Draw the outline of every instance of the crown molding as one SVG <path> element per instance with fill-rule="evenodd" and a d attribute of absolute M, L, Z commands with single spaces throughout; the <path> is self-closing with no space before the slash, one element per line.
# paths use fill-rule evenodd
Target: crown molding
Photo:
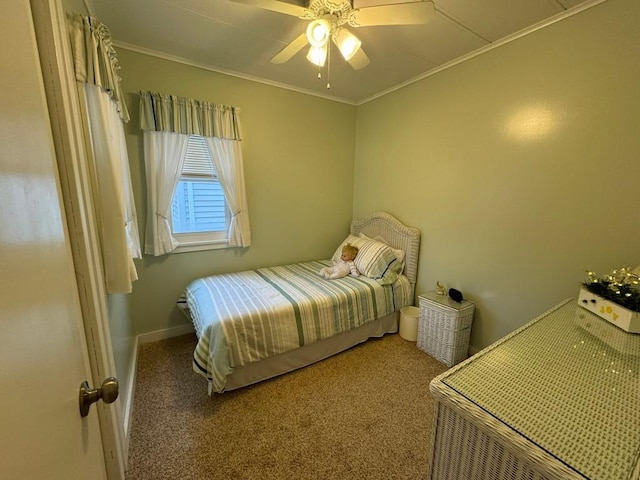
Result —
<path fill-rule="evenodd" d="M 579 13 L 607 1 L 608 0 L 591 0 L 553 16 L 540 22 L 471 52 L 465 55 L 443 64 L 427 72 L 371 96 L 356 103 L 356 105 L 362 105 L 424 79 L 471 59 L 528 35 Z"/>
<path fill-rule="evenodd" d="M 355 106 L 356 102 L 340 98 L 331 96 L 281 83 L 229 70 L 218 68 L 202 63 L 192 61 L 179 56 L 175 56 L 149 49 L 117 41 L 112 41 L 115 47 L 178 63 L 242 79 L 300 93 L 346 104 Z"/>

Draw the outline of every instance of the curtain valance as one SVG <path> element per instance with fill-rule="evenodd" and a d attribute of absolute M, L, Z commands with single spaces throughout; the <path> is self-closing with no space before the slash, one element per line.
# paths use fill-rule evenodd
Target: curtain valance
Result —
<path fill-rule="evenodd" d="M 117 110 L 122 120 L 127 122 L 129 117 L 120 83 L 121 79 L 117 73 L 119 66 L 116 53 L 112 43 L 110 32 L 106 26 L 94 18 L 72 13 L 68 18 L 72 51 L 76 80 L 85 83 L 97 85 L 107 92 L 116 104 Z"/>
<path fill-rule="evenodd" d="M 170 95 L 140 91 L 140 126 L 142 130 L 171 132 L 189 135 L 200 135 L 204 137 L 242 140 L 239 117 L 239 109 L 235 107 L 216 104 L 208 102 Z"/>

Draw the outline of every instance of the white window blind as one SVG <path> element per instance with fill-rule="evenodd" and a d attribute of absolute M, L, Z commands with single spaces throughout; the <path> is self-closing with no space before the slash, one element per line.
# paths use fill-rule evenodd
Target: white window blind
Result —
<path fill-rule="evenodd" d="M 187 148 L 186 157 L 182 172 L 182 177 L 217 178 L 215 173 L 210 155 L 204 138 L 200 136 L 192 135 L 189 140 Z"/>
<path fill-rule="evenodd" d="M 215 240 L 218 236 L 210 237 L 211 233 L 219 232 L 225 239 L 229 221 L 228 210 L 223 190 L 218 180 L 208 148 L 203 137 L 192 135 L 188 142 L 185 161 L 182 169 L 181 176 L 175 191 L 172 203 L 172 233 L 177 234 L 207 234 L 211 240 Z M 198 237 L 197 241 L 206 241 L 206 239 Z"/>

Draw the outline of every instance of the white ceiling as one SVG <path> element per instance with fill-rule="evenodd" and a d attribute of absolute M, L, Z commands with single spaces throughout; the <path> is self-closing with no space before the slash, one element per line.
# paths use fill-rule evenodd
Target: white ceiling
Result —
<path fill-rule="evenodd" d="M 330 91 L 326 87 L 326 71 L 322 80 L 317 79 L 318 69 L 306 60 L 306 48 L 301 51 L 285 64 L 277 65 L 270 63 L 270 59 L 292 40 L 304 31 L 308 22 L 295 17 L 225 0 L 85 0 L 90 11 L 110 29 L 115 45 L 175 59 L 214 70 L 283 86 L 353 104 L 359 104 L 404 84 L 424 76 L 475 52 L 482 51 L 504 40 L 600 2 L 596 0 L 435 0 L 436 17 L 425 25 L 382 26 L 351 28 L 362 41 L 362 47 L 370 59 L 370 64 L 357 72 L 334 51 L 331 58 Z M 354 8 L 390 3 L 402 3 L 402 0 L 354 0 Z"/>

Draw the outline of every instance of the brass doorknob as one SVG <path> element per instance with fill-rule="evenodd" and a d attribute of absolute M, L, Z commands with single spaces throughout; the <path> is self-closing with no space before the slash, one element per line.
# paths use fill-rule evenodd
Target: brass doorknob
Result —
<path fill-rule="evenodd" d="M 106 403 L 109 404 L 115 401 L 118 396 L 118 380 L 114 377 L 107 377 L 102 383 L 101 387 L 97 389 L 90 389 L 89 385 L 87 381 L 81 383 L 79 397 L 80 413 L 82 417 L 86 417 L 88 415 L 91 405 L 101 399 Z"/>

